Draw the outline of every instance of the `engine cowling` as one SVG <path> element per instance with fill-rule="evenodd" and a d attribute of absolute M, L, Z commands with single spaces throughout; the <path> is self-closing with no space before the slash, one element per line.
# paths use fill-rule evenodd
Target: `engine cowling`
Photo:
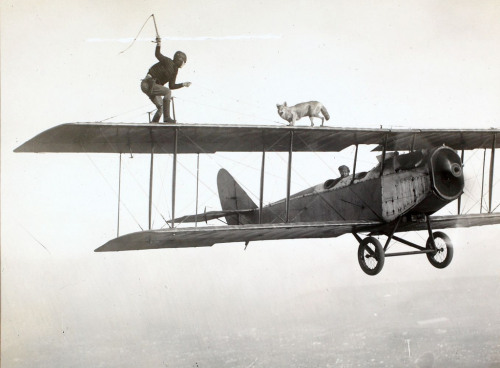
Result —
<path fill-rule="evenodd" d="M 446 146 L 442 146 L 435 149 L 431 154 L 429 159 L 430 163 L 431 184 L 433 190 L 437 196 L 444 200 L 449 201 L 456 199 L 463 193 L 464 185 L 464 177 L 461 159 L 457 153 L 451 148 Z"/>

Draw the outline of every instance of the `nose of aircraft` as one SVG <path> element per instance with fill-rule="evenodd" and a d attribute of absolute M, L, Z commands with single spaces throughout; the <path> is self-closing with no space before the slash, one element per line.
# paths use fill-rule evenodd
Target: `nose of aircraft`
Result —
<path fill-rule="evenodd" d="M 464 178 L 461 160 L 458 154 L 451 148 L 443 146 L 434 151 L 431 156 L 431 169 L 433 189 L 442 199 L 449 200 L 453 200 L 462 194 L 464 187 Z"/>

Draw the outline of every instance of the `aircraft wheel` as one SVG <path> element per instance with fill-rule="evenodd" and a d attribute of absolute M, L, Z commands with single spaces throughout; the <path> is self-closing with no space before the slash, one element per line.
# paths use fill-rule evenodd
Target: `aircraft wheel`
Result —
<path fill-rule="evenodd" d="M 453 247 L 452 243 L 450 239 L 445 233 L 441 232 L 434 232 L 433 235 L 437 250 L 431 253 L 427 253 L 428 260 L 434 267 L 439 268 L 445 268 L 450 264 L 453 257 Z M 426 247 L 428 249 L 432 249 L 431 239 L 430 238 L 427 240 Z"/>
<path fill-rule="evenodd" d="M 367 274 L 372 276 L 378 274 L 382 269 L 384 264 L 385 256 L 384 250 L 380 242 L 376 238 L 372 237 L 367 237 L 362 240 L 358 248 L 358 259 L 361 269 Z"/>

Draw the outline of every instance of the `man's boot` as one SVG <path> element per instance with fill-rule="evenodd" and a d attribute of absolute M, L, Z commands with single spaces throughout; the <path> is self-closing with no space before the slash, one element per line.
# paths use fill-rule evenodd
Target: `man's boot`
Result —
<path fill-rule="evenodd" d="M 164 122 L 173 124 L 176 123 L 176 120 L 172 119 L 170 116 L 170 99 L 166 100 L 164 100 L 163 107 Z"/>

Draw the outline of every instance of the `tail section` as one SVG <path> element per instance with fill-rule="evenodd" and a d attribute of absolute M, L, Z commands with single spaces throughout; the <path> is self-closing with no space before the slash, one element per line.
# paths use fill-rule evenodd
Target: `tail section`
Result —
<path fill-rule="evenodd" d="M 217 184 L 221 206 L 223 211 L 239 211 L 257 209 L 258 207 L 235 180 L 227 170 L 223 169 L 218 171 L 217 180 Z M 247 212 L 237 213 L 225 216 L 228 224 L 233 225 L 257 223 L 258 221 L 258 216 L 257 211 Z"/>
<path fill-rule="evenodd" d="M 330 116 L 327 110 L 323 105 L 321 108 L 321 112 L 327 121 L 328 120 L 330 119 Z"/>

